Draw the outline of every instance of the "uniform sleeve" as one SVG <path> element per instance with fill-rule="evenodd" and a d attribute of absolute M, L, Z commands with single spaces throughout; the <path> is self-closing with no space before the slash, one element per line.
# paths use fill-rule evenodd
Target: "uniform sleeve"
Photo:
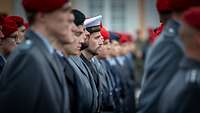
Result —
<path fill-rule="evenodd" d="M 183 55 L 182 51 L 180 47 L 174 43 L 169 41 L 170 42 L 165 42 L 161 43 L 150 52 L 148 56 L 149 56 L 145 63 L 144 75 L 147 81 L 143 81 L 147 83 L 148 83 L 148 80 L 151 81 L 151 79 L 154 79 L 154 77 L 158 77 L 160 75 L 164 75 L 162 74 L 169 75 L 170 75 L 174 73 L 178 68 L 179 63 Z"/>
<path fill-rule="evenodd" d="M 178 69 L 179 63 L 183 55 L 181 49 L 175 44 L 171 42 L 163 42 L 165 43 L 161 43 L 149 53 L 149 57 L 147 60 L 145 65 L 146 65 L 144 72 L 144 77 L 146 77 L 146 79 L 143 84 L 141 94 L 139 100 L 139 113 L 150 113 L 155 112 L 157 105 L 156 106 L 159 97 L 161 93 L 166 86 L 169 81 Z M 156 86 L 160 85 L 159 86 L 159 87 Z"/>

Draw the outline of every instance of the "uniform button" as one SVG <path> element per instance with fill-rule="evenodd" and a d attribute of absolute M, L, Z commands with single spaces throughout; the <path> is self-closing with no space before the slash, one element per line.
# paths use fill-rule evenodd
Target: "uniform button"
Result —
<path fill-rule="evenodd" d="M 169 28 L 169 31 L 170 33 L 174 33 L 174 29 L 173 28 Z"/>

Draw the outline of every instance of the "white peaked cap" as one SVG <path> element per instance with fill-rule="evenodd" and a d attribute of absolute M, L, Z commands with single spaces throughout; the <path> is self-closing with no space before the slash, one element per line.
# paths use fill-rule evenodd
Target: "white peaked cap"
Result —
<path fill-rule="evenodd" d="M 100 15 L 98 16 L 86 19 L 84 22 L 85 27 L 87 28 L 97 26 L 99 26 L 102 20 L 102 15 Z"/>

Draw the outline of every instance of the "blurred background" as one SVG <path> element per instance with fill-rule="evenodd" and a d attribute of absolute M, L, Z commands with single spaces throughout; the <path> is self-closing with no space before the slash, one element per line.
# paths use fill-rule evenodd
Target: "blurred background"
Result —
<path fill-rule="evenodd" d="M 156 0 L 71 0 L 74 8 L 80 9 L 83 12 L 89 17 L 100 15 L 104 16 L 103 17 L 103 25 L 109 30 L 117 32 L 122 32 L 129 33 L 135 38 L 139 37 L 143 38 L 147 38 L 148 36 L 148 28 L 155 28 L 159 26 L 159 18 L 156 9 L 155 4 Z M 8 14 L 9 15 L 18 15 L 24 17 L 25 17 L 25 15 L 23 9 L 21 5 L 21 0 L 0 0 L 0 12 L 3 12 Z M 141 36 L 138 36 L 138 31 Z"/>
<path fill-rule="evenodd" d="M 136 81 L 138 82 L 138 87 L 140 83 L 142 78 L 145 57 L 149 47 L 149 43 L 151 35 L 150 29 L 151 31 L 161 25 L 160 24 L 158 13 L 156 7 L 156 0 L 71 0 L 73 8 L 75 8 L 80 10 L 88 17 L 90 17 L 94 16 L 101 15 L 103 16 L 103 26 L 108 30 L 113 32 L 117 32 L 129 34 L 134 41 L 135 52 L 134 53 L 136 57 L 134 62 L 136 71 L 135 74 Z M 6 13 L 8 15 L 16 15 L 21 16 L 25 18 L 25 14 L 23 9 L 21 3 L 22 0 L 0 0 L 0 12 Z"/>

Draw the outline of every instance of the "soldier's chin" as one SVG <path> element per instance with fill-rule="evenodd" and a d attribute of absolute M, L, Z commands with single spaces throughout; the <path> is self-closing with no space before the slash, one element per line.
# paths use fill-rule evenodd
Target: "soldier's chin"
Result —
<path fill-rule="evenodd" d="M 96 52 L 91 53 L 95 56 L 100 55 Z"/>
<path fill-rule="evenodd" d="M 86 49 L 88 52 L 94 56 L 98 55 L 97 51 L 96 50 Z"/>

